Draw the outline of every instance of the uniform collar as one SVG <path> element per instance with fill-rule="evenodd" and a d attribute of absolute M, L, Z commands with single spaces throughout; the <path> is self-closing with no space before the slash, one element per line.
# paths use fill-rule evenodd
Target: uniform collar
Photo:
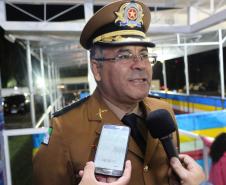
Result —
<path fill-rule="evenodd" d="M 98 89 L 96 89 L 93 94 L 90 98 L 90 101 L 88 103 L 88 119 L 91 121 L 99 121 L 103 123 L 106 122 L 107 124 L 107 120 L 112 120 L 111 122 L 115 123 L 120 122 L 120 121 L 114 112 L 112 112 L 108 106 L 103 100 L 101 97 L 100 93 L 99 93 Z"/>
<path fill-rule="evenodd" d="M 102 120 L 106 117 L 107 113 L 108 112 L 112 112 L 118 119 L 116 120 L 121 120 L 124 115 L 127 114 L 134 113 L 139 116 L 142 116 L 142 112 L 140 108 L 139 104 L 132 110 L 129 112 L 124 111 L 106 99 L 102 97 L 101 97 L 100 93 L 97 88 L 94 92 L 92 96 L 90 97 L 88 113 L 88 119 L 91 120 L 97 120 L 101 121 Z M 92 111 L 95 110 L 97 111 Z M 142 102 L 141 103 L 142 105 Z"/>
<path fill-rule="evenodd" d="M 142 116 L 142 112 L 139 107 L 139 106 L 138 102 L 137 104 L 131 111 L 127 112 L 121 109 L 115 105 L 105 98 L 103 98 L 103 100 L 107 105 L 116 115 L 119 119 L 119 120 L 123 120 L 122 119 L 124 115 L 133 113 L 139 116 Z"/>

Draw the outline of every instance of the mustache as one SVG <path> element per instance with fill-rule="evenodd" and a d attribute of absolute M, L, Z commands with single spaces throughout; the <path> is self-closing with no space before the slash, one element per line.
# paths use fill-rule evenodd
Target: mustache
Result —
<path fill-rule="evenodd" d="M 128 78 L 129 80 L 142 79 L 146 79 L 146 80 L 150 79 L 150 76 L 144 71 L 134 71 L 130 74 L 129 74 Z"/>

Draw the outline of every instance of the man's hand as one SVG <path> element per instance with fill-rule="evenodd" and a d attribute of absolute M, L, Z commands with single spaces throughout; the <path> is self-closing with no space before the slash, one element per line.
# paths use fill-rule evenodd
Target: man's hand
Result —
<path fill-rule="evenodd" d="M 205 180 L 205 175 L 202 169 L 198 164 L 198 163 L 189 156 L 187 155 L 181 154 L 179 155 L 180 161 L 179 159 L 175 157 L 171 158 L 170 162 L 171 166 L 181 180 L 181 185 L 198 185 Z M 183 162 L 183 166 L 182 164 Z"/>
<path fill-rule="evenodd" d="M 98 180 L 96 178 L 94 174 L 95 167 L 93 162 L 87 162 L 86 167 L 85 165 L 84 171 L 80 171 L 79 174 L 82 178 L 81 183 L 80 181 L 79 185 L 127 185 L 129 182 L 131 175 L 132 166 L 131 168 L 131 163 L 128 159 L 128 161 L 126 161 L 124 173 L 123 173 L 122 177 L 118 178 L 118 179 L 110 177 L 106 178 L 100 178 L 99 176 Z M 100 182 L 101 180 L 103 182 Z M 100 181 L 98 181 L 99 179 Z"/>

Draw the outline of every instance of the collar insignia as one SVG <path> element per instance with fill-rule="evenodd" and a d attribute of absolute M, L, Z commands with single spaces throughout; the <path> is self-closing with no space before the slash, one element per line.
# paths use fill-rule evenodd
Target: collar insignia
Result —
<path fill-rule="evenodd" d="M 122 27 L 128 26 L 128 27 L 132 28 L 137 27 L 141 27 L 143 23 L 142 17 L 143 19 L 143 15 L 144 17 L 142 6 L 140 4 L 132 2 L 129 3 L 126 3 L 121 6 L 118 12 L 115 12 L 115 13 L 117 16 L 115 23 Z"/>
<path fill-rule="evenodd" d="M 102 110 L 100 107 L 99 110 L 97 114 L 96 115 L 102 120 L 103 119 L 102 114 L 103 113 L 109 111 L 107 110 Z"/>

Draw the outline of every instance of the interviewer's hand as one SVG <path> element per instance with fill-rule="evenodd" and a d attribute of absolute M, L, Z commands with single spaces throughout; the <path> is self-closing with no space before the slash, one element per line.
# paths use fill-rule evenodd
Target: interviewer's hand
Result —
<path fill-rule="evenodd" d="M 195 160 L 194 160 L 189 156 L 184 154 L 180 154 L 179 157 L 179 159 L 175 157 L 171 158 L 170 162 L 171 166 L 181 180 L 181 185 L 198 185 L 205 180 L 205 175 L 202 169 Z M 183 165 L 181 163 L 182 161 Z"/>
<path fill-rule="evenodd" d="M 109 184 L 108 182 L 101 182 L 97 181 L 97 180 L 94 174 L 95 167 L 93 162 L 87 162 L 86 167 L 85 165 L 84 171 L 80 171 L 79 174 L 82 178 L 81 183 L 80 181 L 79 185 L 127 185 L 129 182 L 131 175 L 132 166 L 131 168 L 131 163 L 128 159 L 128 161 L 126 161 L 125 168 L 123 175 L 118 179 L 114 181 L 116 182 L 110 182 L 113 180 L 109 180 Z"/>

